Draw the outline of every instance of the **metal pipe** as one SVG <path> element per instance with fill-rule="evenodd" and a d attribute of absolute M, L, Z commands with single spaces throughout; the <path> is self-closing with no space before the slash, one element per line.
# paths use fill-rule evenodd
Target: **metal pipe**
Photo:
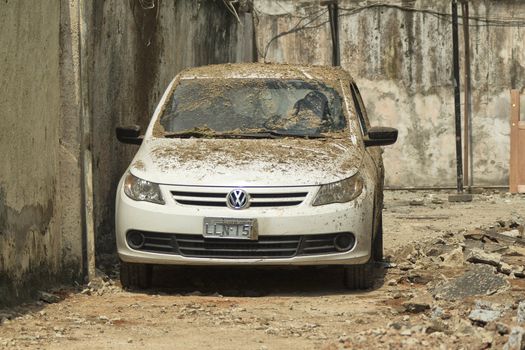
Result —
<path fill-rule="evenodd" d="M 321 1 L 320 5 L 324 6 L 325 4 L 328 8 L 328 12 L 331 32 L 332 46 L 332 66 L 340 66 L 340 56 L 339 35 L 338 12 L 338 4 L 337 0 L 328 0 L 326 1 Z"/>
<path fill-rule="evenodd" d="M 457 0 L 452 0 L 452 25 L 453 47 L 453 56 L 454 90 L 455 112 L 456 149 L 457 179 L 457 189 L 458 193 L 463 193 L 463 175 L 462 152 L 461 119 L 460 83 L 459 51 L 458 36 L 458 21 Z"/>

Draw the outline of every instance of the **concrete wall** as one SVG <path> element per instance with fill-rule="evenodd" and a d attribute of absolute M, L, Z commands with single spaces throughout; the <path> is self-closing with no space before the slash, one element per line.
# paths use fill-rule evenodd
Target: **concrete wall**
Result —
<path fill-rule="evenodd" d="M 117 125 L 139 124 L 145 129 L 161 95 L 173 77 L 184 67 L 226 62 L 253 61 L 252 41 L 253 27 L 251 14 L 241 14 L 242 25 L 238 24 L 234 16 L 227 11 L 222 1 L 196 1 L 190 0 L 168 1 L 154 1 L 155 7 L 151 9 L 144 9 L 138 0 L 124 1 L 113 0 L 109 1 L 95 1 L 90 26 L 91 75 L 89 79 L 90 91 L 90 103 L 93 121 L 94 187 L 95 223 L 97 238 L 97 253 L 114 252 L 114 211 L 115 191 L 118 181 L 137 150 L 136 146 L 118 144 L 113 131 Z"/>
<path fill-rule="evenodd" d="M 0 95 L 0 201 L 0 306 L 30 296 L 36 289 L 54 282 L 70 281 L 80 275 L 81 253 L 75 241 L 80 240 L 80 232 L 62 231 L 62 220 L 60 199 L 62 194 L 60 176 L 62 148 L 59 141 L 62 134 L 61 113 L 60 29 L 61 9 L 59 0 L 40 2 L 28 1 L 1 1 L 0 6 L 0 84 L 2 88 Z"/>
<path fill-rule="evenodd" d="M 377 1 L 340 0 L 340 38 L 342 66 L 351 72 L 361 89 L 372 124 L 398 127 L 400 133 L 396 146 L 385 148 L 386 183 L 390 186 L 455 186 L 455 145 L 453 107 L 451 18 L 438 13 L 451 14 L 450 1 L 430 0 L 388 1 L 389 6 L 373 6 Z M 475 0 L 471 2 L 470 15 L 479 19 L 470 21 L 473 99 L 473 176 L 475 185 L 507 185 L 509 156 L 509 89 L 525 87 L 525 27 L 509 23 L 487 24 L 486 20 L 497 18 L 525 17 L 525 3 L 516 1 Z M 256 19 L 255 27 L 259 61 L 331 64 L 331 48 L 330 31 L 326 9 L 311 1 L 291 0 L 254 0 Z M 424 13 L 423 8 L 436 13 Z M 401 9 L 397 6 L 415 10 Z"/>

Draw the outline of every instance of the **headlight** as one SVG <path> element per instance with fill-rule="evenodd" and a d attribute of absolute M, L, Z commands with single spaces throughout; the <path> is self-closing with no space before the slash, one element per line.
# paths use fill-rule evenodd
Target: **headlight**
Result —
<path fill-rule="evenodd" d="M 348 202 L 358 197 L 362 193 L 363 187 L 363 179 L 357 174 L 349 178 L 338 182 L 322 185 L 318 192 L 312 205 L 315 206 L 323 205 L 333 203 L 341 203 Z"/>
<path fill-rule="evenodd" d="M 159 204 L 165 204 L 158 184 L 147 181 L 134 176 L 129 172 L 125 179 L 124 186 L 124 191 L 127 196 L 132 199 L 138 201 L 146 201 Z"/>

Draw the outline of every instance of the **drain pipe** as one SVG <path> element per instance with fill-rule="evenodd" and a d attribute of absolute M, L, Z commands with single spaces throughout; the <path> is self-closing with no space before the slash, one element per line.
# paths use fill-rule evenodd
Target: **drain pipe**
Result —
<path fill-rule="evenodd" d="M 326 0 L 320 2 L 320 6 L 328 6 L 328 12 L 331 32 L 332 46 L 332 66 L 340 66 L 340 55 L 339 36 L 338 13 L 338 0 Z"/>
<path fill-rule="evenodd" d="M 92 142 L 92 117 L 89 102 L 89 45 L 88 26 L 90 15 L 90 1 L 82 0 L 78 0 L 79 36 L 79 42 L 80 98 L 80 113 L 81 155 L 82 212 L 81 214 L 82 220 L 83 272 L 86 283 L 94 279 L 96 273 L 95 264 L 95 240 L 93 210 L 93 187 L 92 152 L 91 148 Z"/>
<path fill-rule="evenodd" d="M 462 145 L 461 122 L 460 77 L 459 53 L 458 26 L 458 5 L 457 0 L 452 0 L 452 28 L 453 50 L 453 72 L 454 94 L 454 99 L 456 150 L 456 160 L 457 170 L 456 174 L 457 186 L 457 194 L 450 195 L 448 199 L 451 202 L 467 202 L 472 201 L 472 195 L 464 192 L 463 173 Z"/>

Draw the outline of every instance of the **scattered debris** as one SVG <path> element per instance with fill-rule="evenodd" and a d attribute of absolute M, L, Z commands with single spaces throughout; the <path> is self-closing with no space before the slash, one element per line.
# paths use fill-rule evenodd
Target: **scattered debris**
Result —
<path fill-rule="evenodd" d="M 507 218 L 509 205 L 504 204 L 491 220 L 468 216 L 472 211 L 457 213 L 459 206 L 466 208 L 475 204 L 440 203 L 438 196 L 446 199 L 446 193 L 426 195 L 410 192 L 404 197 L 398 191 L 391 194 L 400 198 L 389 203 L 385 216 L 385 232 L 395 232 L 392 222 L 404 229 L 412 227 L 410 240 L 391 248 L 392 235 L 387 236 L 385 262 L 377 265 L 379 278 L 373 291 L 341 293 L 340 269 L 324 273 L 304 273 L 304 281 L 289 281 L 290 277 L 302 274 L 295 269 L 292 274 L 266 273 L 250 275 L 257 283 L 247 283 L 247 275 L 228 269 L 225 276 L 233 276 L 225 283 L 221 277 L 211 282 L 194 272 L 172 271 L 163 267 L 155 267 L 154 289 L 125 291 L 119 287 L 117 262 L 108 258 L 91 282 L 70 291 L 47 292 L 55 301 L 39 294 L 40 300 L 26 306 L 0 311 L 0 348 L 107 347 L 108 342 L 117 339 L 123 344 L 134 347 L 144 347 L 156 341 L 168 343 L 183 333 L 185 343 L 197 348 L 204 347 L 201 334 L 208 333 L 207 339 L 226 335 L 232 339 L 231 348 L 247 347 L 258 349 L 280 348 L 292 343 L 294 348 L 340 349 L 345 348 L 456 348 L 525 350 L 525 245 L 523 231 L 524 219 L 515 213 L 522 210 L 521 198 L 487 191 L 476 196 L 475 200 L 486 204 L 485 209 L 490 208 L 492 201 L 502 202 L 510 197 L 518 207 Z M 237 334 L 246 334 L 246 338 L 235 340 Z M 176 286 L 168 287 L 170 280 L 177 281 Z M 421 205 L 410 205 L 415 197 Z M 424 230 L 425 236 L 416 236 Z M 462 224 L 470 219 L 471 225 Z"/>
<path fill-rule="evenodd" d="M 406 312 L 413 313 L 421 313 L 430 310 L 430 305 L 426 303 L 420 302 L 407 302 L 403 304 L 403 306 Z"/>
<path fill-rule="evenodd" d="M 409 205 L 414 206 L 423 206 L 425 203 L 423 199 L 414 199 L 409 202 Z"/>
<path fill-rule="evenodd" d="M 478 249 L 472 249 L 468 254 L 466 259 L 468 262 L 484 264 L 491 265 L 497 267 L 501 266 L 501 255 L 488 253 L 482 250 Z"/>
<path fill-rule="evenodd" d="M 503 349 L 506 350 L 524 350 L 525 348 L 525 329 L 524 329 L 520 327 L 514 327 L 511 332 L 509 336 L 509 338 L 506 344 L 504 345 Z"/>
<path fill-rule="evenodd" d="M 498 274 L 495 268 L 488 265 L 478 264 L 474 264 L 463 274 L 459 277 L 451 280 L 439 282 L 435 287 L 431 288 L 432 295 L 437 299 L 456 300 L 470 296 L 481 295 L 490 295 L 503 290 L 507 289 L 509 285 L 505 278 Z"/>
<path fill-rule="evenodd" d="M 525 323 L 525 301 L 520 301 L 517 308 L 517 319 L 518 323 Z"/>
<path fill-rule="evenodd" d="M 476 308 L 469 313 L 468 318 L 472 321 L 478 324 L 483 326 L 490 322 L 495 321 L 502 316 L 502 311 L 495 309 L 491 304 L 478 301 L 476 303 Z"/>
<path fill-rule="evenodd" d="M 50 304 L 59 302 L 62 299 L 58 296 L 47 292 L 41 291 L 39 291 L 38 294 L 38 299 L 42 301 Z"/>

